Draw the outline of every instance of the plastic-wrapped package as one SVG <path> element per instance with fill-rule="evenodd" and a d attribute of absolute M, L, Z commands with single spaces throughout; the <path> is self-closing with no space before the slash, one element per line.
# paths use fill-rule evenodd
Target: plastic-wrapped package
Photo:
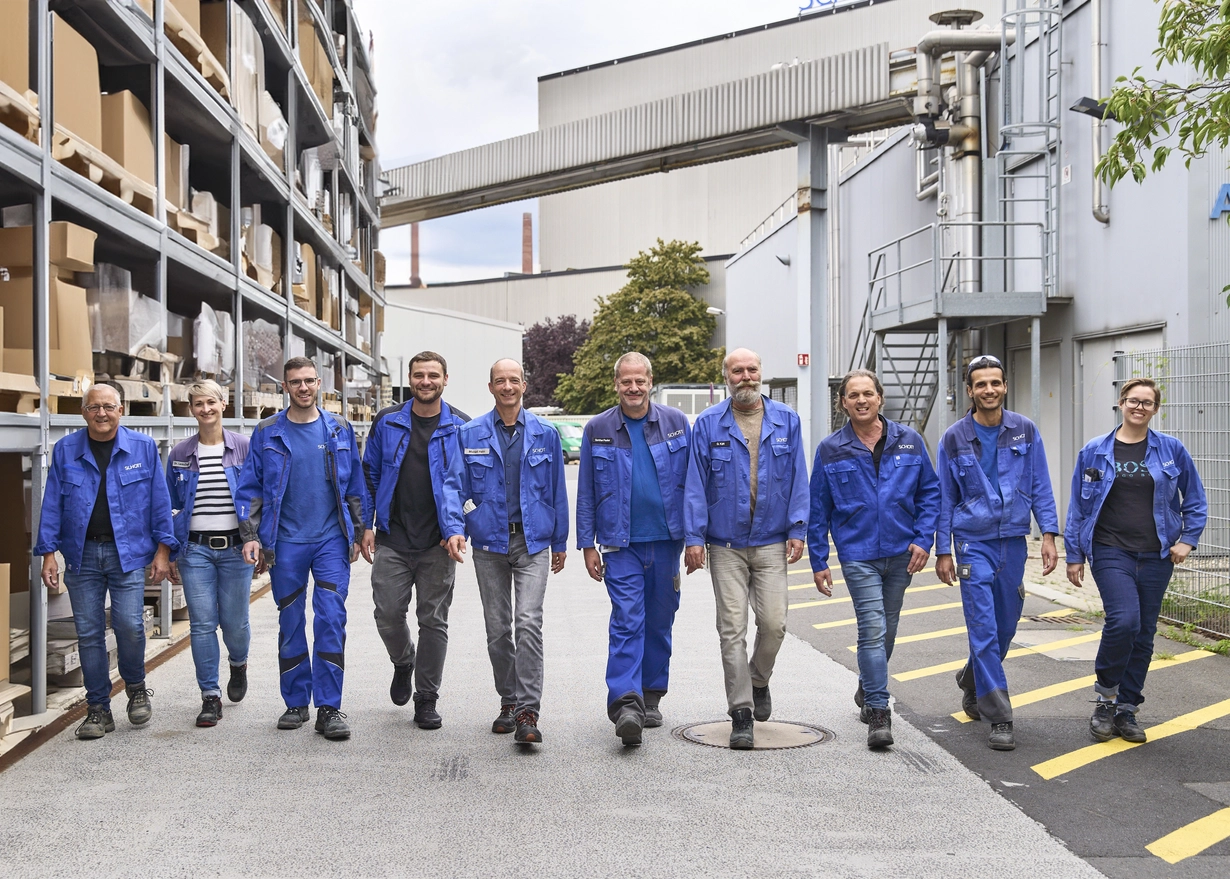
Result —
<path fill-rule="evenodd" d="M 220 311 L 217 315 L 219 328 L 218 333 L 219 337 L 221 372 L 228 382 L 233 376 L 235 365 L 235 325 L 231 314 Z"/>
<path fill-rule="evenodd" d="M 166 344 L 166 329 L 163 317 L 164 308 L 157 300 L 144 296 L 131 288 L 131 275 L 128 270 L 108 263 L 97 263 L 93 273 L 79 273 L 76 280 L 86 288 L 92 350 L 100 352 L 107 351 L 134 356 L 142 347 L 149 346 L 164 352 Z"/>
<path fill-rule="evenodd" d="M 282 337 L 278 326 L 262 319 L 252 320 L 243 323 L 244 341 L 244 367 L 243 378 L 245 387 L 252 390 L 259 390 L 261 383 L 277 383 L 282 373 L 283 355 Z"/>
<path fill-rule="evenodd" d="M 302 151 L 300 155 L 300 166 L 299 170 L 302 186 L 309 209 L 315 211 L 321 208 L 319 203 L 323 188 L 323 173 L 318 148 L 310 148 Z"/>
<path fill-rule="evenodd" d="M 291 358 L 306 356 L 306 341 L 298 336 L 292 333 L 289 342 L 289 354 Z"/>
<path fill-rule="evenodd" d="M 338 391 L 335 368 L 335 357 L 333 354 L 318 351 L 316 358 L 319 375 L 321 379 L 321 387 L 323 391 L 329 392 Z"/>
<path fill-rule="evenodd" d="M 197 370 L 203 373 L 219 376 L 225 382 L 230 380 L 234 369 L 234 324 L 230 313 L 214 311 L 207 303 L 202 303 L 200 315 L 194 322 L 194 345 Z"/>
<path fill-rule="evenodd" d="M 288 125 L 280 108 L 270 93 L 266 91 L 262 93 L 260 107 L 260 141 L 263 151 L 281 167 L 284 160 L 284 149 L 288 133 Z"/>
<path fill-rule="evenodd" d="M 261 97 L 265 89 L 264 75 L 265 67 L 263 43 L 253 21 L 239 4 L 234 4 L 231 17 L 233 66 L 232 75 L 232 99 L 240 120 L 253 136 L 259 140 Z"/>

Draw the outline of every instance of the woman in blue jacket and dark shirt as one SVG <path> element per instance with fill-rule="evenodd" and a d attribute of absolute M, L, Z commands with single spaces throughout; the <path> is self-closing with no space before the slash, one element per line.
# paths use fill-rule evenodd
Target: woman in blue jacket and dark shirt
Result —
<path fill-rule="evenodd" d="M 816 587 L 822 594 L 831 595 L 833 582 L 829 564 L 828 534 L 832 535 L 857 618 L 860 682 L 855 698 L 863 722 L 868 723 L 868 747 L 881 748 L 892 744 L 887 671 L 905 591 L 913 575 L 923 569 L 933 545 L 941 503 L 939 481 L 920 435 L 911 428 L 882 418 L 883 389 L 876 374 L 859 368 L 845 375 L 839 388 L 840 402 L 850 421 L 818 444 L 812 476 L 808 544 Z"/>
<path fill-rule="evenodd" d="M 1128 742 L 1143 743 L 1147 738 L 1134 717 L 1144 699 L 1141 693 L 1153 652 L 1153 642 L 1163 598 L 1175 564 L 1182 564 L 1197 544 L 1207 519 L 1207 503 L 1201 480 L 1188 451 L 1178 439 L 1148 429 L 1160 405 L 1160 393 L 1153 379 L 1133 378 L 1121 385 L 1119 403 L 1124 422 L 1117 430 L 1090 441 L 1079 453 L 1073 479 L 1065 535 L 1068 580 L 1077 587 L 1083 586 L 1084 564 L 1087 558 L 1105 610 L 1105 622 L 1095 663 L 1097 700 L 1090 724 L 1091 735 L 1100 742 L 1119 736 Z"/>

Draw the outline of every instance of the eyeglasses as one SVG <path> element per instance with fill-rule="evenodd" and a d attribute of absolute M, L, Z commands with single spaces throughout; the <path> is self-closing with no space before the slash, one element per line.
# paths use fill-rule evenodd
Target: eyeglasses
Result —
<path fill-rule="evenodd" d="M 84 411 L 89 414 L 96 414 L 101 411 L 107 414 L 112 414 L 119 411 L 122 407 L 119 405 L 107 403 L 109 404 L 91 404 L 84 407 Z"/>
<path fill-rule="evenodd" d="M 976 369 L 991 368 L 998 368 L 1003 371 L 1003 364 L 1000 359 L 992 355 L 981 355 L 972 360 L 967 367 L 967 379 Z"/>
<path fill-rule="evenodd" d="M 1136 408 L 1148 411 L 1154 409 L 1156 405 L 1155 400 L 1132 398 L 1126 398 L 1120 401 L 1120 406 L 1128 408 Z"/>
<path fill-rule="evenodd" d="M 290 380 L 286 380 L 285 383 L 292 388 L 311 387 L 317 383 L 320 379 L 313 377 L 315 378 L 305 378 Z"/>

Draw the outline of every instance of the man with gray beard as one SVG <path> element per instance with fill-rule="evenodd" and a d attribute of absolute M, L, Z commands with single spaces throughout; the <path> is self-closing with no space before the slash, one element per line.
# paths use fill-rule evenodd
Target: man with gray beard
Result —
<path fill-rule="evenodd" d="M 755 352 L 742 348 L 729 352 L 722 366 L 731 397 L 697 416 L 693 432 L 685 494 L 685 560 L 688 574 L 706 566 L 706 549 L 717 606 L 717 618 L 729 711 L 732 721 L 730 748 L 744 750 L 754 748 L 753 720 L 768 721 L 772 708 L 768 681 L 785 634 L 788 599 L 787 567 L 802 556 L 809 509 L 809 486 L 799 418 L 792 409 L 761 394 L 761 360 Z M 750 662 L 746 645 L 749 603 L 755 616 L 757 633 Z"/>

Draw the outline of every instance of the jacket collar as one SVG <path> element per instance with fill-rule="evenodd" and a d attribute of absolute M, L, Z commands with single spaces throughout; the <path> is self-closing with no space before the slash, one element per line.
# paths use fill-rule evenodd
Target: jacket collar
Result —
<path fill-rule="evenodd" d="M 185 439 L 183 446 L 183 456 L 187 458 L 199 457 L 200 436 L 199 432 Z M 227 451 L 234 452 L 238 450 L 237 434 L 224 428 L 223 431 L 223 445 Z"/>
<path fill-rule="evenodd" d="M 1002 412 L 1002 417 L 998 432 L 1002 434 L 1005 430 L 1012 431 L 1022 426 L 1022 416 L 1005 408 Z M 971 441 L 977 436 L 977 430 L 973 415 L 974 411 L 972 407 L 964 417 L 957 422 L 961 429 L 964 438 Z"/>
<path fill-rule="evenodd" d="M 412 428 L 412 414 L 413 398 L 398 408 L 396 412 L 387 417 L 392 422 L 407 429 Z M 441 401 L 440 419 L 437 427 L 437 431 L 443 428 L 449 428 L 453 427 L 454 418 L 450 407 L 445 401 Z"/>
<path fill-rule="evenodd" d="M 885 426 L 884 433 L 884 440 L 886 448 L 895 443 L 904 430 L 901 425 L 880 415 L 881 420 Z M 855 432 L 851 422 L 847 422 L 839 431 L 838 439 L 839 445 L 855 445 L 866 448 Z"/>
<path fill-rule="evenodd" d="M 275 435 L 284 437 L 289 420 L 288 413 L 290 409 L 284 409 L 275 416 L 275 420 L 269 431 Z M 333 415 L 317 406 L 319 418 L 323 420 L 331 439 L 336 433 L 338 428 L 338 421 Z"/>
<path fill-rule="evenodd" d="M 1114 443 L 1118 428 L 1117 427 L 1099 439 L 1097 447 L 1097 453 L 1113 462 L 1114 458 Z M 1146 451 L 1160 451 L 1160 443 L 1159 434 L 1151 428 L 1147 428 Z"/>
<path fill-rule="evenodd" d="M 119 452 L 130 454 L 132 450 L 132 445 L 130 437 L 131 431 L 120 424 L 114 439 L 115 443 L 113 449 L 112 460 L 114 460 L 115 454 Z M 90 447 L 90 440 L 88 429 L 82 429 L 79 433 L 81 438 L 76 457 L 85 459 L 97 469 L 97 465 Z"/>

